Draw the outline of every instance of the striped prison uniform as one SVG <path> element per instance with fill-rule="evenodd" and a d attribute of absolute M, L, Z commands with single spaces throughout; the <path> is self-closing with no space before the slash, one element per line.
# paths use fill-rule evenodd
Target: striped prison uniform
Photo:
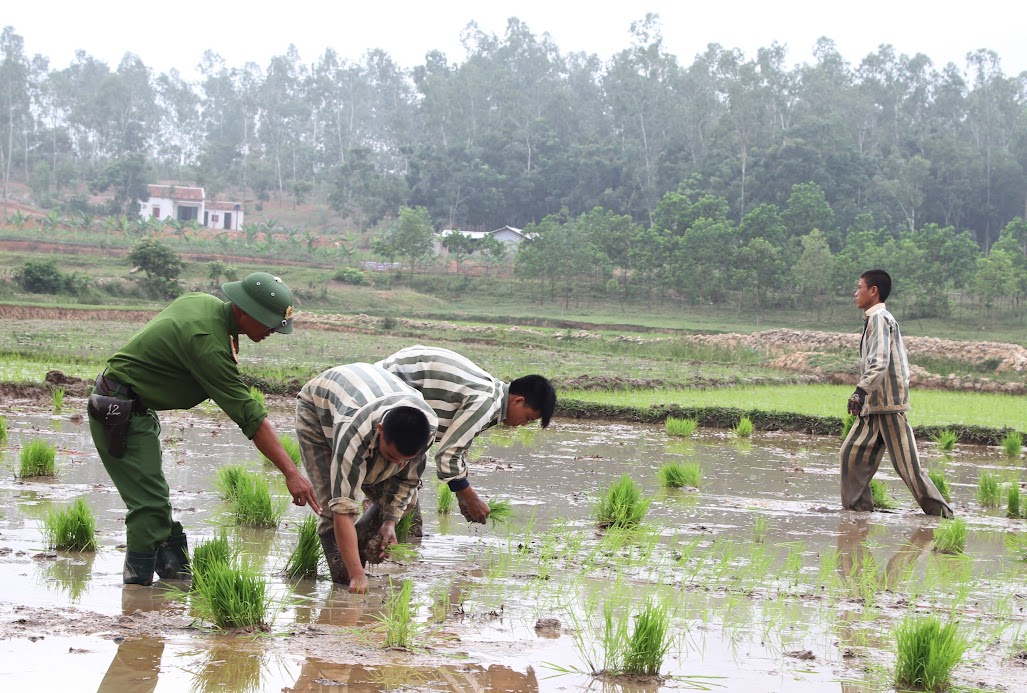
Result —
<path fill-rule="evenodd" d="M 909 406 L 909 373 L 908 360 L 897 323 L 882 302 L 866 311 L 864 329 L 860 344 L 860 379 L 857 385 L 867 393 L 866 401 L 841 448 L 841 499 L 843 508 L 872 512 L 873 506 L 870 482 L 880 465 L 886 449 L 894 468 L 926 514 L 952 517 L 952 510 L 920 465 L 914 435 L 906 417 Z"/>
<path fill-rule="evenodd" d="M 449 483 L 451 490 L 457 491 L 467 487 L 467 452 L 476 436 L 506 418 L 508 401 L 509 385 L 495 378 L 461 355 L 447 349 L 416 345 L 398 351 L 377 364 L 420 392 L 437 415 L 439 423 L 438 433 L 439 443 L 435 453 L 438 479 Z"/>
<path fill-rule="evenodd" d="M 358 515 L 362 512 L 359 491 L 381 506 L 386 519 L 397 521 L 416 500 L 417 488 L 425 468 L 426 455 L 422 454 L 402 466 L 390 463 L 379 454 L 379 427 L 389 410 L 398 406 L 416 407 L 426 414 L 433 436 L 438 423 L 435 414 L 417 392 L 383 369 L 365 362 L 328 369 L 305 384 L 298 397 L 296 415 L 297 434 L 304 467 L 323 509 L 319 522 L 319 532 L 334 526 L 333 513 Z"/>

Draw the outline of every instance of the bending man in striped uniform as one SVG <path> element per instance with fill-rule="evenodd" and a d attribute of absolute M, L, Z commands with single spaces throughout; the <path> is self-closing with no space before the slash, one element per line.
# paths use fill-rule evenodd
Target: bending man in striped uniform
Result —
<path fill-rule="evenodd" d="M 359 363 L 331 368 L 307 382 L 298 395 L 296 417 L 298 438 L 303 464 L 322 508 L 317 529 L 334 583 L 348 583 L 350 593 L 365 593 L 368 583 L 362 564 L 369 558 L 366 552 L 375 532 L 381 537 L 381 551 L 396 542 L 395 523 L 416 503 L 417 489 L 425 467 L 425 453 L 435 438 L 438 419 L 419 393 L 385 370 L 370 364 Z M 355 521 L 361 512 L 360 491 L 376 504 L 375 522 Z"/>
<path fill-rule="evenodd" d="M 487 429 L 499 423 L 509 426 L 521 426 L 540 419 L 543 429 L 548 426 L 556 404 L 555 390 L 549 381 L 541 375 L 526 375 L 507 384 L 492 376 L 463 356 L 447 349 L 417 345 L 400 350 L 376 364 L 393 374 L 418 391 L 437 415 L 439 444 L 435 453 L 438 478 L 443 481 L 456 493 L 461 512 L 468 521 L 485 523 L 490 511 L 488 504 L 481 500 L 469 481 L 466 454 L 475 437 Z"/>
<path fill-rule="evenodd" d="M 871 512 L 874 507 L 869 483 L 879 467 L 886 448 L 895 469 L 926 514 L 952 517 L 952 510 L 920 465 L 913 433 L 904 413 L 909 409 L 909 372 L 907 356 L 896 321 L 884 304 L 891 291 L 891 278 L 885 270 L 875 269 L 862 273 L 855 294 L 855 304 L 865 313 L 863 334 L 860 344 L 860 379 L 854 393 L 848 400 L 848 411 L 857 417 L 841 448 L 841 499 L 843 508 Z"/>

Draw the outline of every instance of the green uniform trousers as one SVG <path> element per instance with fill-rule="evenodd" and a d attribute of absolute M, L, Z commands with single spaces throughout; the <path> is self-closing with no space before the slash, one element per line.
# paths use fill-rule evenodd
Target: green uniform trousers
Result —
<path fill-rule="evenodd" d="M 120 459 L 108 454 L 106 441 L 102 425 L 89 416 L 90 433 L 103 463 L 127 508 L 126 520 L 127 551 L 148 554 L 154 553 L 159 545 L 173 535 L 182 533 L 182 526 L 172 519 L 169 487 L 162 470 L 162 456 L 159 439 L 160 425 L 156 412 L 149 410 L 141 414 L 133 414 L 128 430 L 126 454 Z M 131 400 L 126 400 L 127 406 L 131 407 Z"/>
<path fill-rule="evenodd" d="M 841 499 L 843 508 L 861 511 L 872 511 L 874 507 L 869 483 L 879 468 L 886 448 L 896 472 L 904 482 L 926 514 L 952 518 L 952 510 L 920 465 L 914 435 L 903 412 L 871 414 L 857 417 L 841 448 Z"/>

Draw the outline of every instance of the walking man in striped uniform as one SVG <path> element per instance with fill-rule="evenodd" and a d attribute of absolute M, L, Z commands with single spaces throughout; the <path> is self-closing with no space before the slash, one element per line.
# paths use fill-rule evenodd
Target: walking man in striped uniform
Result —
<path fill-rule="evenodd" d="M 467 453 L 475 437 L 494 425 L 521 426 L 539 419 L 543 428 L 548 426 L 556 404 L 555 390 L 549 381 L 541 375 L 525 375 L 508 384 L 494 377 L 460 354 L 447 349 L 417 345 L 402 349 L 376 364 L 388 371 L 419 392 L 438 417 L 438 446 L 435 453 L 438 478 L 456 493 L 461 512 L 469 522 L 485 523 L 490 512 L 488 504 L 480 498 L 468 480 Z"/>
<path fill-rule="evenodd" d="M 362 563 L 382 556 L 367 556 L 377 533 L 381 540 L 380 551 L 397 542 L 394 525 L 416 502 L 417 491 L 425 466 L 425 453 L 435 438 L 437 417 L 418 392 L 380 367 L 362 362 L 329 369 L 307 382 L 298 396 L 296 413 L 297 431 L 302 461 L 321 506 L 318 531 L 334 583 L 349 584 L 350 593 L 364 593 L 369 585 Z M 358 521 L 362 508 L 359 492 L 375 503 L 374 517 L 367 514 Z"/>
<path fill-rule="evenodd" d="M 920 465 L 913 432 L 905 417 L 909 407 L 909 372 L 907 356 L 897 323 L 886 307 L 885 302 L 891 291 L 891 278 L 885 270 L 875 269 L 862 273 L 855 294 L 855 303 L 864 313 L 864 329 L 860 344 L 860 378 L 855 391 L 848 401 L 848 412 L 857 417 L 841 448 L 841 499 L 843 508 L 861 511 L 874 510 L 870 482 L 880 465 L 885 449 L 889 453 L 893 466 L 925 513 L 948 518 L 953 516 L 952 510 Z"/>

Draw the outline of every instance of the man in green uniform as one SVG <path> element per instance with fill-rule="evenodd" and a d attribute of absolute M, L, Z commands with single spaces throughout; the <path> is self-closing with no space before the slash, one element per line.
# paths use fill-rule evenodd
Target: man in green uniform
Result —
<path fill-rule="evenodd" d="M 155 571 L 163 579 L 180 579 L 188 569 L 187 540 L 181 524 L 172 518 L 168 484 L 162 471 L 158 411 L 191 408 L 209 398 L 216 402 L 265 456 L 282 472 L 295 505 L 310 505 L 315 512 L 322 510 L 312 487 L 282 447 L 264 406 L 253 398 L 241 378 L 237 357 L 240 333 L 257 343 L 275 332 L 292 333 L 293 295 L 280 278 L 258 271 L 241 280 L 222 285 L 227 302 L 206 293 L 183 294 L 144 326 L 124 347 L 108 360 L 105 370 L 98 377 L 89 400 L 90 431 L 102 461 L 126 505 L 127 550 L 123 576 L 125 584 L 151 585 Z"/>

